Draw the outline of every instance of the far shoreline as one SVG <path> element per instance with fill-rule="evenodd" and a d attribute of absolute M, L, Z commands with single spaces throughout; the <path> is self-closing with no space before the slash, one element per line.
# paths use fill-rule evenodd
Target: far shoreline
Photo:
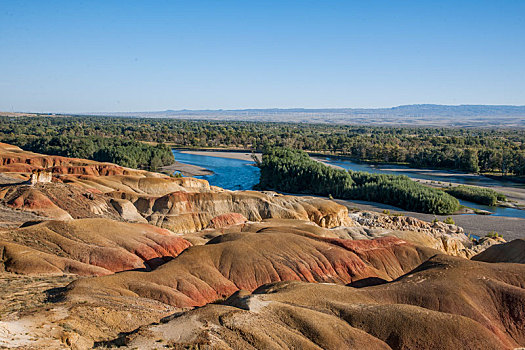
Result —
<path fill-rule="evenodd" d="M 237 151 L 233 150 L 212 150 L 214 149 L 206 150 L 196 150 L 180 149 L 172 148 L 181 153 L 188 154 L 205 156 L 209 156 L 221 158 L 233 159 L 253 162 L 255 160 L 251 157 L 254 155 L 260 160 L 262 159 L 262 153 L 256 152 L 258 153 L 253 153 L 242 150 Z"/>

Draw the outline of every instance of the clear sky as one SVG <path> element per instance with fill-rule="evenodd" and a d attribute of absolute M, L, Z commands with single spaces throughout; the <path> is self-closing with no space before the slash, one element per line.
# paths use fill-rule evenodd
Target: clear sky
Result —
<path fill-rule="evenodd" d="M 525 105 L 525 0 L 429 1 L 425 0 L 295 1 L 232 1 L 222 0 L 154 1 L 46 1 L 0 0 L 0 110 L 55 112 L 144 111 L 172 109 L 220 109 L 288 107 L 382 107 L 416 103 L 460 104 L 506 104 Z"/>

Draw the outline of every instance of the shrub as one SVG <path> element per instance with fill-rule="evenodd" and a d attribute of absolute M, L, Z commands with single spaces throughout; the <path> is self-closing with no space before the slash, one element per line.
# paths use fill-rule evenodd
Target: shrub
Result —
<path fill-rule="evenodd" d="M 451 217 L 447 217 L 444 221 L 445 225 L 446 224 L 454 225 L 455 223 L 455 222 Z"/>
<path fill-rule="evenodd" d="M 497 238 L 502 236 L 497 232 L 495 231 L 492 231 L 488 233 L 487 232 L 486 237 L 493 238 Z"/>

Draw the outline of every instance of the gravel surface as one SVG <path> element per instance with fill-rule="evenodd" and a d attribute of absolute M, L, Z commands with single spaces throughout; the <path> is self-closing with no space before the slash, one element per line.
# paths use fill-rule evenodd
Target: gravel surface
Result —
<path fill-rule="evenodd" d="M 525 219 L 498 216 L 470 214 L 458 215 L 437 215 L 420 213 L 407 211 L 391 206 L 377 203 L 361 201 L 335 200 L 337 202 L 350 208 L 380 212 L 386 209 L 393 213 L 400 213 L 404 215 L 414 217 L 426 221 L 431 221 L 435 218 L 441 221 L 448 217 L 452 217 L 456 224 L 464 229 L 466 233 L 470 233 L 475 235 L 482 236 L 492 231 L 495 231 L 502 235 L 508 241 L 519 238 L 525 238 Z"/>

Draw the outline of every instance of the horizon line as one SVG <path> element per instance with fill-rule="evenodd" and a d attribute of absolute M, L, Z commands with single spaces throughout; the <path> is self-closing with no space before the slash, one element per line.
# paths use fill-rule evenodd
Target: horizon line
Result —
<path fill-rule="evenodd" d="M 306 107 L 264 107 L 260 108 L 256 107 L 246 108 L 216 108 L 194 109 L 189 109 L 185 108 L 181 109 L 167 109 L 132 111 L 101 111 L 79 112 L 60 112 L 38 111 L 0 111 L 2 113 L 17 113 L 40 114 L 55 114 L 64 115 L 68 114 L 75 115 L 112 114 L 119 113 L 150 113 L 173 112 L 213 112 L 228 111 L 232 112 L 245 111 L 268 111 L 272 110 L 276 111 L 299 110 L 374 110 L 378 110 L 393 109 L 403 107 L 431 106 L 438 107 L 512 107 L 523 108 L 525 105 L 501 104 L 445 104 L 423 103 L 416 103 L 414 104 L 405 104 L 386 107 L 314 107 L 310 108 Z"/>

